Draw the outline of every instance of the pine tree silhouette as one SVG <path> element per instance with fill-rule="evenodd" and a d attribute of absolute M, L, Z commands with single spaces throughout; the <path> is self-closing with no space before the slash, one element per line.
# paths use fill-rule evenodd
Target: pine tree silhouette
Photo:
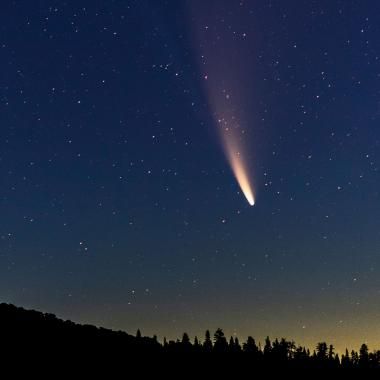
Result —
<path fill-rule="evenodd" d="M 206 330 L 205 335 L 205 340 L 203 344 L 203 350 L 206 352 L 211 352 L 213 349 L 213 345 L 211 339 L 210 333 L 209 330 Z"/>
<path fill-rule="evenodd" d="M 226 338 L 225 338 L 223 330 L 220 328 L 219 328 L 215 331 L 214 336 L 214 351 L 220 353 L 229 351 L 228 350 L 228 346 Z"/>

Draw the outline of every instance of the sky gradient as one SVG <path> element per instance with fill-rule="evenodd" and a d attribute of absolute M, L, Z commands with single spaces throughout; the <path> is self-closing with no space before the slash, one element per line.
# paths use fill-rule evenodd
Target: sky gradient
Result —
<path fill-rule="evenodd" d="M 227 335 L 288 338 L 312 347 L 324 339 L 341 350 L 367 342 L 371 349 L 380 348 L 380 149 L 380 3 L 372 0 L 284 0 L 130 1 L 71 0 L 5 1 L 0 3 L 0 134 L 0 301 L 54 313 L 60 317 L 128 331 L 176 339 L 184 332 L 203 338 L 205 329 L 223 328 Z M 255 191 L 256 205 L 251 208 L 241 192 L 225 154 L 217 120 L 220 113 L 239 118 L 239 135 Z"/>

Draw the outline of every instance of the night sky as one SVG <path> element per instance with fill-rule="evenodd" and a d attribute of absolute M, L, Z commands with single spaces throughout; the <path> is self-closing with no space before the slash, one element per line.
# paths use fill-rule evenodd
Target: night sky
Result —
<path fill-rule="evenodd" d="M 205 330 L 222 327 L 227 335 L 235 334 L 240 338 L 284 337 L 312 347 L 324 339 L 340 350 L 367 342 L 372 350 L 380 345 L 380 1 L 372 0 L 198 0 L 190 1 L 2 0 L 0 10 L 0 301 L 57 314 L 61 318 L 113 328 L 173 339 L 185 332 L 203 338 Z M 234 175 L 228 155 L 229 135 L 220 130 L 226 119 L 233 129 L 256 202 L 250 207 Z"/>

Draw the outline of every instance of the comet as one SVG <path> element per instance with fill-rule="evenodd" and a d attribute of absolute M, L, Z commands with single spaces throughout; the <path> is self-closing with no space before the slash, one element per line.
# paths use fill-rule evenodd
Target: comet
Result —
<path fill-rule="evenodd" d="M 248 202 L 251 206 L 255 206 L 255 199 L 252 186 L 250 182 L 245 164 L 240 154 L 231 149 L 227 154 L 227 157 L 235 177 L 240 187 Z"/>
<path fill-rule="evenodd" d="M 246 152 L 243 139 L 244 135 L 244 132 L 236 122 L 236 118 L 232 118 L 235 123 L 233 128 L 228 127 L 228 123 L 223 119 L 218 119 L 218 123 L 221 125 L 220 132 L 223 148 L 228 162 L 239 186 L 245 197 L 250 205 L 254 207 L 255 203 L 254 189 L 250 178 L 248 166 L 246 159 Z"/>
<path fill-rule="evenodd" d="M 251 22 L 242 9 L 237 9 L 233 2 L 223 2 L 223 6 L 220 1 L 188 0 L 189 23 L 194 43 L 194 50 L 198 59 L 200 70 L 199 75 L 207 103 L 215 125 L 226 159 L 241 190 L 250 206 L 254 206 L 256 202 L 253 172 L 252 145 L 255 139 L 254 123 L 255 101 L 251 93 L 255 88 L 252 73 L 255 61 L 250 59 L 253 54 L 247 54 L 252 45 L 247 43 L 247 37 L 244 30 L 240 36 L 231 30 L 242 29 Z M 235 29 L 230 27 L 239 11 L 239 24 L 235 24 Z"/>
<path fill-rule="evenodd" d="M 235 104 L 239 102 L 234 102 L 235 97 L 228 93 L 228 96 L 225 95 L 226 91 L 225 89 L 216 91 L 209 90 L 209 103 L 214 111 L 214 116 L 217 125 L 222 147 L 230 167 L 242 192 L 250 205 L 255 206 L 255 195 L 253 183 L 253 177 L 250 168 L 252 166 L 249 158 L 252 154 L 248 154 L 247 143 L 249 133 L 241 126 L 240 119 L 242 119 L 238 108 Z"/>

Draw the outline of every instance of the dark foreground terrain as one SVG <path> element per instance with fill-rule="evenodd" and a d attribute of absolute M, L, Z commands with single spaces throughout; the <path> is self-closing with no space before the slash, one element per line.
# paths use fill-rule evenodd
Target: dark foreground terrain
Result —
<path fill-rule="evenodd" d="M 164 361 L 170 359 L 174 365 L 178 359 L 183 360 L 184 358 L 206 362 L 238 362 L 258 367 L 277 368 L 281 367 L 296 368 L 380 368 L 380 351 L 369 352 L 368 348 L 364 343 L 360 348 L 359 352 L 354 351 L 346 352 L 342 355 L 336 354 L 333 346 L 323 342 L 317 344 L 313 351 L 284 339 L 271 341 L 268 337 L 263 345 L 257 344 L 251 336 L 242 344 L 235 338 L 227 339 L 220 328 L 211 336 L 208 330 L 202 340 L 196 338 L 192 342 L 186 333 L 176 341 L 167 341 L 165 338 L 163 343 L 159 343 L 156 338 L 143 337 L 139 330 L 135 337 L 121 331 L 115 331 L 90 325 L 82 325 L 58 319 L 55 315 L 21 308 L 8 304 L 2 303 L 0 307 L 0 341 L 3 348 L 7 347 L 7 353 L 20 359 L 33 355 L 45 360 L 49 357 L 59 358 L 66 361 L 72 359 L 90 358 L 95 364 L 97 359 L 118 361 L 123 360 L 131 360 L 139 358 L 160 358 Z"/>

